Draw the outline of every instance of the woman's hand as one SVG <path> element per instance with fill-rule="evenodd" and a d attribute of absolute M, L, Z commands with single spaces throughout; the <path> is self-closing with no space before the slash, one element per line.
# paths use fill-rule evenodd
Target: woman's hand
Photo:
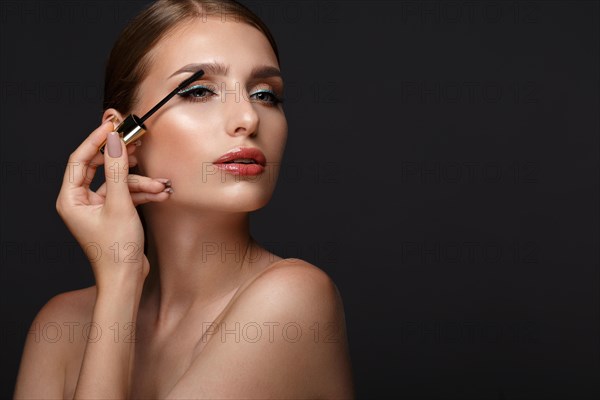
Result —
<path fill-rule="evenodd" d="M 153 179 L 136 175 L 129 175 L 129 163 L 136 165 L 137 161 L 134 154 L 136 146 L 131 144 L 128 149 L 116 133 L 110 134 L 114 128 L 111 121 L 107 121 L 88 136 L 69 158 L 61 189 L 56 202 L 57 211 L 90 260 L 99 291 L 106 286 L 132 281 L 138 285 L 146 278 L 150 267 L 147 259 L 143 252 L 144 244 L 144 235 L 142 225 L 134 206 L 151 201 L 164 201 L 170 196 L 168 179 Z M 93 179 L 98 165 L 105 165 L 105 182 L 95 193 L 89 186 Z M 106 150 L 103 155 L 97 150 L 106 138 Z"/>

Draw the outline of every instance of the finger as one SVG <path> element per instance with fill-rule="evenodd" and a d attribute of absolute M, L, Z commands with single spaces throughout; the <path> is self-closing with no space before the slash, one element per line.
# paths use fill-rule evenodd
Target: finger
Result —
<path fill-rule="evenodd" d="M 171 193 L 163 191 L 159 193 L 132 193 L 131 195 L 134 205 L 136 206 L 150 202 L 160 202 L 166 200 L 170 198 Z"/>
<path fill-rule="evenodd" d="M 128 184 L 128 178 L 129 166 L 127 150 L 124 142 L 117 132 L 111 132 L 108 136 L 106 146 L 106 151 L 104 152 L 105 162 L 106 196 L 105 206 L 108 212 L 118 212 L 118 210 L 123 210 L 133 205 Z"/>
<path fill-rule="evenodd" d="M 127 146 L 127 151 L 129 155 L 133 154 L 137 149 L 139 147 L 137 146 L 133 143 L 129 143 Z"/>
<path fill-rule="evenodd" d="M 134 174 L 128 174 L 128 181 L 129 191 L 132 193 L 140 192 L 155 193 L 159 193 L 163 191 L 170 186 L 158 180 L 143 176 Z M 106 183 L 103 183 L 96 191 L 97 194 L 106 197 Z"/>
<path fill-rule="evenodd" d="M 63 180 L 63 188 L 76 188 L 81 186 L 89 180 L 90 173 L 92 180 L 97 166 L 93 166 L 89 175 L 86 171 L 91 162 L 99 152 L 98 149 L 105 139 L 107 134 L 113 129 L 112 121 L 107 120 L 89 135 L 69 157 Z"/>
<path fill-rule="evenodd" d="M 156 193 L 140 192 L 132 192 L 131 196 L 134 206 L 136 206 L 152 201 L 156 202 L 161 201 L 168 199 L 173 192 L 173 188 L 168 187 Z M 105 189 L 106 188 L 102 189 L 102 193 L 100 193 L 101 189 L 99 187 L 99 190 L 91 196 L 91 204 L 95 205 L 98 204 L 103 204 L 105 201 L 104 197 Z"/>
<path fill-rule="evenodd" d="M 133 192 L 159 193 L 163 191 L 167 188 L 171 187 L 170 180 L 163 178 L 152 179 L 152 178 L 142 176 L 133 174 L 130 174 L 128 180 L 130 191 Z"/>
<path fill-rule="evenodd" d="M 104 156 L 102 153 L 98 152 L 90 162 L 85 170 L 85 177 L 83 183 L 84 187 L 88 188 L 92 181 L 96 173 L 96 171 L 99 166 L 104 164 Z M 134 154 L 138 146 L 131 143 L 127 145 L 127 152 L 129 156 L 129 164 L 130 168 L 137 165 L 137 158 Z"/>

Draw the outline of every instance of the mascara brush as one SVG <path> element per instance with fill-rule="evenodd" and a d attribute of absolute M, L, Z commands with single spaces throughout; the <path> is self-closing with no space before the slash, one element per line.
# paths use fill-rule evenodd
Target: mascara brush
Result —
<path fill-rule="evenodd" d="M 128 115 L 119 126 L 115 130 L 124 141 L 126 145 L 140 138 L 146 131 L 146 128 L 143 123 L 156 112 L 174 96 L 193 82 L 203 76 L 204 72 L 203 70 L 199 70 L 190 77 L 182 82 L 171 92 L 145 114 L 141 118 L 133 114 Z M 100 153 L 104 153 L 104 149 L 106 144 L 106 139 L 99 148 Z"/>

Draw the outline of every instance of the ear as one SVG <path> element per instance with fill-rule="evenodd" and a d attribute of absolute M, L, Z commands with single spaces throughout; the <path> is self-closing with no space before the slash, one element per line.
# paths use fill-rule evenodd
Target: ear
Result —
<path fill-rule="evenodd" d="M 113 117 L 112 121 L 115 129 L 124 119 L 121 113 L 117 111 L 117 110 L 113 108 L 106 109 L 103 114 L 102 121 L 103 124 L 107 119 Z"/>

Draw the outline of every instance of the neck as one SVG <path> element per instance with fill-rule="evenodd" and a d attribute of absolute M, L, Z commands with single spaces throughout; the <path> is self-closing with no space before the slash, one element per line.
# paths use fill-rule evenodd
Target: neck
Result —
<path fill-rule="evenodd" d="M 247 212 L 235 213 L 205 212 L 193 211 L 180 207 L 162 207 L 158 204 L 148 203 L 143 209 L 147 235 L 147 256 L 150 263 L 150 272 L 144 284 L 142 303 L 152 311 L 156 318 L 155 322 L 167 324 L 181 319 L 192 306 L 205 306 L 222 298 L 237 289 L 252 267 L 249 261 L 256 246 L 249 233 L 249 217 Z"/>

